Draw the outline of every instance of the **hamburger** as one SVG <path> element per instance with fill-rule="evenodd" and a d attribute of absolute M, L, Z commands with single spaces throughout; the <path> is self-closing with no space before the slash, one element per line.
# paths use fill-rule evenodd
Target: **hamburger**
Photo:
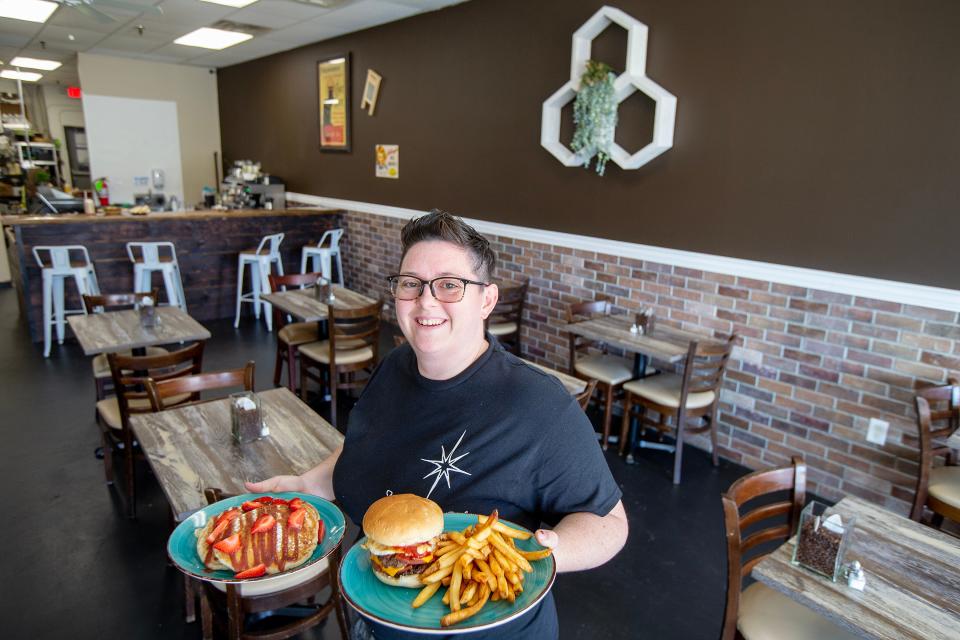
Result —
<path fill-rule="evenodd" d="M 379 499 L 370 506 L 363 518 L 362 526 L 366 539 L 362 547 L 370 553 L 371 567 L 376 578 L 388 585 L 412 588 L 422 587 L 419 577 L 433 560 L 438 537 L 442 533 L 444 521 L 442 509 L 433 501 L 411 494 L 396 494 Z"/>

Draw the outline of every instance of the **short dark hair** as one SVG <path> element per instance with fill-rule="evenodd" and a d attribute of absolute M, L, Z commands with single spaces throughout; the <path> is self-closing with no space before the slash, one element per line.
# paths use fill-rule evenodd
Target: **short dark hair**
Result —
<path fill-rule="evenodd" d="M 434 209 L 427 214 L 410 220 L 403 228 L 401 232 L 402 249 L 401 262 L 412 246 L 422 241 L 440 240 L 455 244 L 467 250 L 473 258 L 473 268 L 479 278 L 485 282 L 489 282 L 496 265 L 496 255 L 486 238 L 461 219 L 445 211 Z"/>

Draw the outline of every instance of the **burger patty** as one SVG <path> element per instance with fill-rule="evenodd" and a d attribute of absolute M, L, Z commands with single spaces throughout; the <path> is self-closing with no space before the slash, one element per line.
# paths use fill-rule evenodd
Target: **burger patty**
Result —
<path fill-rule="evenodd" d="M 426 570 L 428 564 L 424 563 L 416 564 L 410 564 L 401 559 L 400 555 L 377 556 L 378 561 L 385 567 L 398 568 L 403 569 L 400 573 L 407 574 L 419 574 Z"/>

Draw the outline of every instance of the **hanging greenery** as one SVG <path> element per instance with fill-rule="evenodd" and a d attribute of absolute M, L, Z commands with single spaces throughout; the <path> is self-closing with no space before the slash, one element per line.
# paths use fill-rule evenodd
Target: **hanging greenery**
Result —
<path fill-rule="evenodd" d="M 589 168 L 590 162 L 596 155 L 595 169 L 598 175 L 603 176 L 610 149 L 614 142 L 614 135 L 617 122 L 617 103 L 614 90 L 615 77 L 610 66 L 604 63 L 588 59 L 585 71 L 581 78 L 581 87 L 574 102 L 574 118 L 575 130 L 571 147 L 582 158 L 584 168 Z"/>

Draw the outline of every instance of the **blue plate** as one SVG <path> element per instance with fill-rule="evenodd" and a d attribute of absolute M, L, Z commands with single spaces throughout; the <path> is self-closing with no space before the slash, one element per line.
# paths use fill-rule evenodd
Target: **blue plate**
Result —
<path fill-rule="evenodd" d="M 548 593 L 556 577 L 556 564 L 552 555 L 545 559 L 531 562 L 534 572 L 524 575 L 524 590 L 512 605 L 507 601 L 489 601 L 477 614 L 451 627 L 441 627 L 439 620 L 451 610 L 442 603 L 443 587 L 426 603 L 416 610 L 410 606 L 420 590 L 389 586 L 379 581 L 372 573 L 368 552 L 360 547 L 365 537 L 348 551 L 341 563 L 340 572 L 341 592 L 347 602 L 363 616 L 389 627 L 427 634 L 448 634 L 470 632 L 499 626 L 526 613 Z M 457 513 L 445 513 L 444 518 L 444 531 L 460 531 L 477 522 L 477 515 Z M 531 551 L 541 548 L 532 537 L 526 541 L 516 540 L 518 548 Z M 502 520 L 511 527 L 525 531 L 522 527 Z"/>
<path fill-rule="evenodd" d="M 167 551 L 170 558 L 181 571 L 200 580 L 222 583 L 258 583 L 263 586 L 271 580 L 284 579 L 303 570 L 321 560 L 332 552 L 341 544 L 345 528 L 344 516 L 338 508 L 327 500 L 311 495 L 293 492 L 273 493 L 266 494 L 244 494 L 222 500 L 197 511 L 177 526 L 168 540 Z M 227 509 L 239 506 L 244 502 L 264 495 L 282 498 L 288 500 L 298 497 L 316 508 L 325 524 L 324 540 L 305 563 L 293 569 L 276 574 L 268 574 L 258 578 L 236 579 L 233 572 L 228 570 L 208 570 L 197 552 L 195 531 Z"/>

